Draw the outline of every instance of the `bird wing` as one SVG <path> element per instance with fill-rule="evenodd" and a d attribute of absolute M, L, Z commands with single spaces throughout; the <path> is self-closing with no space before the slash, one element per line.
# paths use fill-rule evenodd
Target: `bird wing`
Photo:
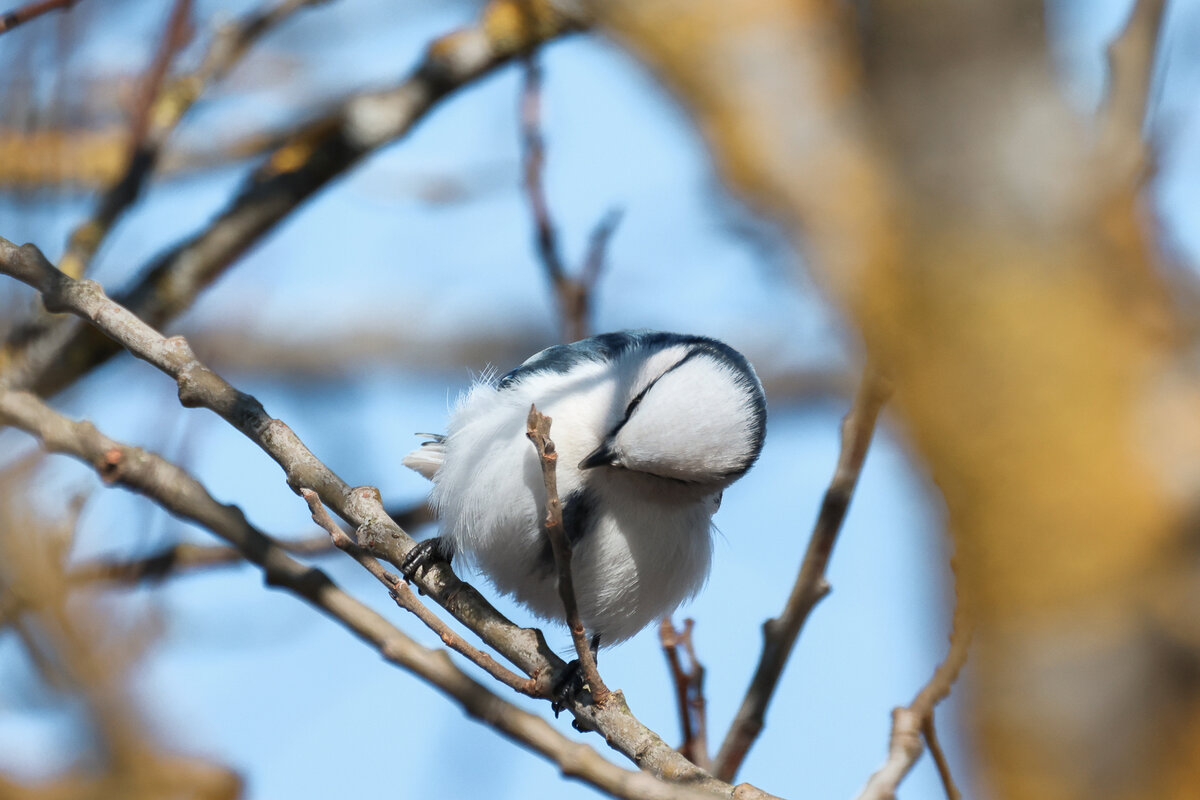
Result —
<path fill-rule="evenodd" d="M 403 458 L 402 464 L 417 472 L 431 481 L 443 462 L 445 451 L 445 436 L 438 434 L 417 434 L 430 437 L 428 441 L 422 442 L 420 446 Z"/>

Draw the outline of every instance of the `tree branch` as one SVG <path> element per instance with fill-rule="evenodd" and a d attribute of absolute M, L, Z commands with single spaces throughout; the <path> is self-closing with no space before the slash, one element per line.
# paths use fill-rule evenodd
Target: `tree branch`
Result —
<path fill-rule="evenodd" d="M 521 693 L 535 697 L 541 696 L 535 681 L 521 677 L 501 666 L 489 655 L 471 646 L 437 617 L 415 597 L 406 583 L 397 576 L 385 570 L 374 557 L 361 547 L 333 520 L 315 492 L 304 487 L 299 491 L 310 510 L 314 522 L 326 531 L 332 544 L 353 558 L 389 590 L 389 594 L 400 607 L 412 613 L 439 636 L 443 643 L 466 657 L 501 682 Z"/>
<path fill-rule="evenodd" d="M 527 436 L 534 445 L 541 466 L 546 494 L 546 505 L 544 531 L 551 545 L 557 574 L 558 591 L 564 607 L 565 617 L 579 661 L 582 676 L 596 704 L 604 705 L 611 694 L 599 675 L 595 657 L 589 646 L 585 629 L 579 615 L 570 562 L 572 553 L 563 528 L 562 509 L 557 490 L 556 468 L 557 451 L 549 435 L 552 419 L 541 413 L 531 404 L 527 420 Z"/>
<path fill-rule="evenodd" d="M 0 34 L 5 33 L 35 18 L 56 10 L 66 11 L 73 7 L 78 0 L 37 0 L 0 15 Z"/>
<path fill-rule="evenodd" d="M 683 741 L 679 749 L 689 760 L 707 770 L 710 766 L 707 745 L 707 729 L 706 706 L 703 688 L 705 670 L 696 655 L 692 638 L 694 620 L 685 618 L 683 630 L 676 631 L 669 617 L 663 619 L 660 628 L 660 640 L 676 690 L 676 698 L 680 719 Z M 680 646 L 684 649 L 689 661 L 688 669 L 683 666 L 679 653 Z"/>
<path fill-rule="evenodd" d="M 168 22 L 162 45 L 146 76 L 130 127 L 129 151 L 124 172 L 103 192 L 91 217 L 73 230 L 58 268 L 72 277 L 81 277 L 105 238 L 125 211 L 137 201 L 146 182 L 156 169 L 166 141 L 202 94 L 215 82 L 224 77 L 257 40 L 300 10 L 330 0 L 283 0 L 268 10 L 257 10 L 224 27 L 215 34 L 202 64 L 193 72 L 166 82 L 166 73 L 172 57 L 184 44 L 188 35 L 189 2 L 177 4 Z"/>
<path fill-rule="evenodd" d="M 186 309 L 197 296 L 266 233 L 314 194 L 367 156 L 407 134 L 440 100 L 519 56 L 534 45 L 579 29 L 580 23 L 539 2 L 533 25 L 517 7 L 523 0 L 493 0 L 485 7 L 479 24 L 434 39 L 421 62 L 403 82 L 390 89 L 356 95 L 328 114 L 302 127 L 269 155 L 235 199 L 209 226 L 156 259 L 134 285 L 116 297 L 150 325 L 159 327 Z M 98 332 L 62 320 L 43 331 L 8 344 L 0 354 L 0 376 L 12 388 L 30 388 L 44 396 L 54 394 L 116 353 L 120 349 Z M 235 36 L 229 47 L 236 53 L 248 39 Z"/>
<path fill-rule="evenodd" d="M 1101 119 L 1105 140 L 1105 153 L 1144 153 L 1142 131 L 1149 108 L 1149 99 L 1165 8 L 1166 0 L 1136 0 L 1125 27 L 1107 48 L 1109 87 L 1102 111 Z"/>
<path fill-rule="evenodd" d="M 923 750 L 921 737 L 923 732 L 933 752 L 949 800 L 958 800 L 958 792 L 952 781 L 945 759 L 937 742 L 933 721 L 935 706 L 948 695 L 966 660 L 972 633 L 971 614 L 960 587 L 954 613 L 948 654 L 908 707 L 897 708 L 892 711 L 893 722 L 887 761 L 869 780 L 857 800 L 894 800 L 897 787 L 913 766 Z"/>
<path fill-rule="evenodd" d="M 830 590 L 825 573 L 837 536 L 850 504 L 872 437 L 878 415 L 890 392 L 888 381 L 869 363 L 865 368 L 852 408 L 843 420 L 841 448 L 833 477 L 826 492 L 793 588 L 781 615 L 763 623 L 764 646 L 755 673 L 740 707 L 715 759 L 714 774 L 725 781 L 734 777 L 765 723 L 765 714 L 784 668 L 802 628 L 813 608 Z"/>
<path fill-rule="evenodd" d="M 176 379 L 180 400 L 185 407 L 204 407 L 214 411 L 258 445 L 282 467 L 291 488 L 313 488 L 323 502 L 356 528 L 361 543 L 396 566 L 416 543 L 385 513 L 378 491 L 371 487 L 351 487 L 314 456 L 285 423 L 270 417 L 255 398 L 237 390 L 199 361 L 181 337 L 165 338 L 127 309 L 107 298 L 97 283 L 72 279 L 54 268 L 34 245 L 18 247 L 0 237 L 0 273 L 11 275 L 40 291 L 48 310 L 70 312 L 86 319 L 135 355 Z M 423 570 L 417 583 L 424 592 L 531 678 L 557 673 L 564 665 L 537 630 L 519 628 L 500 614 L 477 590 L 459 579 L 446 564 Z M 569 704 L 579 727 L 599 731 L 610 745 L 647 771 L 721 795 L 730 796 L 735 788 L 708 775 L 676 752 L 633 716 L 620 693 L 615 691 L 607 704 Z M 737 787 L 738 798 L 768 797 L 759 790 L 745 785 Z"/>
<path fill-rule="evenodd" d="M 520 101 L 520 114 L 524 188 L 533 219 L 538 254 L 548 281 L 554 293 L 559 315 L 561 336 L 568 342 L 581 339 L 589 335 L 591 327 L 591 295 L 602 271 L 607 245 L 621 218 L 620 211 L 612 210 L 602 218 L 592 235 L 582 270 L 578 277 L 568 274 L 561 252 L 544 185 L 545 143 L 541 128 L 542 71 L 536 49 L 531 49 L 524 57 L 524 78 Z"/>

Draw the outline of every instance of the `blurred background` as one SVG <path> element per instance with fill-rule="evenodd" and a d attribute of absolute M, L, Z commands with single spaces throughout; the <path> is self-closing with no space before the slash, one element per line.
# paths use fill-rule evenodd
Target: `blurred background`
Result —
<path fill-rule="evenodd" d="M 348 483 L 378 486 L 389 508 L 417 513 L 428 485 L 399 464 L 423 431 L 441 431 L 453 399 L 488 367 L 506 370 L 562 336 L 555 299 L 534 243 L 534 220 L 522 184 L 521 67 L 511 64 L 449 96 L 402 139 L 374 152 L 273 226 L 163 331 L 184 334 L 202 359 L 281 418 Z M 693 617 L 696 652 L 705 666 L 710 740 L 719 741 L 742 697 L 761 647 L 760 624 L 782 609 L 838 454 L 838 428 L 860 374 L 860 344 L 801 271 L 789 242 L 726 192 L 686 114 L 638 63 L 600 36 L 583 33 L 550 44 L 541 51 L 545 195 L 569 272 L 581 269 L 596 225 L 614 208 L 621 212 L 591 298 L 593 332 L 643 327 L 714 335 L 748 354 L 768 389 L 769 431 L 762 459 L 726 496 L 718 517 L 714 571 L 703 593 L 674 618 Z M 359 796 L 381 791 L 404 797 L 589 797 L 598 794 L 502 738 L 290 596 L 265 588 L 258 570 L 231 562 L 128 585 L 78 588 L 61 606 L 83 641 L 48 643 L 0 613 L 0 790 L 13 791 L 104 762 L 108 732 L 88 695 L 53 662 L 81 648 L 107 660 L 132 727 L 169 753 L 223 765 L 242 778 L 246 798 Z M 938 495 L 885 416 L 830 566 L 831 596 L 815 609 L 740 778 L 783 796 L 851 797 L 885 758 L 891 708 L 908 703 L 946 652 L 952 552 Z M 211 83 L 171 133 L 149 185 L 100 244 L 87 273 L 113 293 L 132 285 L 156 258 L 212 223 L 280 138 L 356 93 L 396 85 L 435 38 L 479 18 L 479 3 L 337 0 L 303 9 L 263 35 L 229 72 Z M 104 188 L 121 176 L 140 90 L 163 40 L 172 4 L 139 0 L 83 0 L 0 36 L 0 236 L 37 245 L 57 264 Z M 180 408 L 172 383 L 148 365 L 122 354 L 62 390 L 53 405 L 118 439 L 156 451 L 191 470 L 220 501 L 240 506 L 255 525 L 275 536 L 306 540 L 318 533 L 273 461 L 212 413 Z M 133 559 L 179 543 L 216 541 L 140 497 L 104 486 L 90 468 L 60 456 L 39 456 L 35 441 L 16 430 L 0 432 L 1 591 L 37 574 L 46 539 L 76 563 Z M 1193 264 L 1200 245 L 1200 2 L 1168 3 L 1149 118 L 1161 159 L 1149 191 L 1172 257 Z M 1046 4 L 1046 22 L 1061 89 L 1081 114 L 1096 108 L 1106 84 L 1104 49 L 1130 14 L 1126 0 L 1057 0 Z M 673 743 L 679 736 L 672 685 L 656 632 L 602 653 L 601 672 L 644 722 Z M 259 7 L 254 3 L 196 0 L 189 38 L 172 60 L 171 75 L 198 69 L 219 27 Z M 401 612 L 363 569 L 338 553 L 313 557 L 339 584 L 431 647 L 437 638 Z M 952 699 L 938 711 L 942 740 L 959 781 L 971 787 L 973 768 Z M 0 279 L 0 324 L 10 336 L 40 312 L 31 289 Z M 938 776 L 926 755 L 902 787 L 909 797 L 938 796 Z M 520 624 L 532 620 L 500 597 L 496 605 Z M 546 704 L 502 693 L 546 717 Z M 556 631 L 550 641 L 565 654 L 570 642 Z"/>

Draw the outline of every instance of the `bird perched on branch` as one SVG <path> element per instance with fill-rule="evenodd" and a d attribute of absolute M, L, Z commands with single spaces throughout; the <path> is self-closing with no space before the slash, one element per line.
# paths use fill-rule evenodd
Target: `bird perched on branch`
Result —
<path fill-rule="evenodd" d="M 544 529 L 546 491 L 537 454 L 525 435 L 531 403 L 554 420 L 550 434 L 558 451 L 557 480 L 565 534 L 571 547 L 571 569 L 580 616 L 587 629 L 604 644 L 618 643 L 665 616 L 698 591 L 708 575 L 712 553 L 711 518 L 719 506 L 723 490 L 746 472 L 758 458 L 765 436 L 766 405 L 761 383 L 746 358 L 728 345 L 707 337 L 650 331 L 629 331 L 602 335 L 543 350 L 497 381 L 481 379 L 459 399 L 445 436 L 434 436 L 406 457 L 403 463 L 434 481 L 432 500 L 441 519 L 441 537 L 422 543 L 408 563 L 411 569 L 434 555 L 448 560 L 461 554 L 497 586 L 546 620 L 564 620 L 552 550 Z"/>

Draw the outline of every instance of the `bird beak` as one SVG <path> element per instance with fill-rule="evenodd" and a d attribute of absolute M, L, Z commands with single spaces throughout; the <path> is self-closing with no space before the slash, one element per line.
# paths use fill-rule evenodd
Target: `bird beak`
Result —
<path fill-rule="evenodd" d="M 579 463 L 578 468 L 584 470 L 602 466 L 613 466 L 616 460 L 616 456 L 610 448 L 610 442 L 606 441 L 587 456 Z"/>

